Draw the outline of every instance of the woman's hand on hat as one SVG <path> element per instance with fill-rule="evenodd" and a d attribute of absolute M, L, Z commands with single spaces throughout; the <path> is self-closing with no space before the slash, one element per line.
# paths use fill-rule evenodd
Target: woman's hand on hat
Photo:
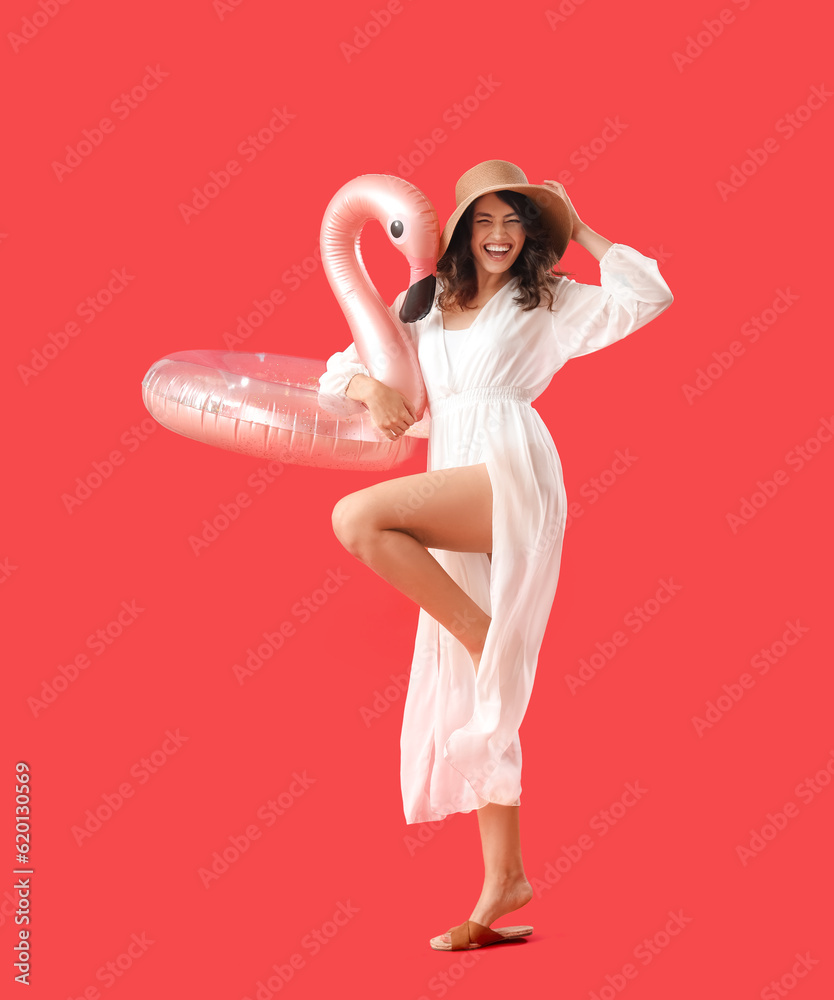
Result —
<path fill-rule="evenodd" d="M 569 197 L 563 184 L 552 180 L 544 180 L 542 184 L 562 199 L 565 203 L 569 211 L 572 225 L 571 239 L 576 239 L 577 234 L 584 224 L 579 218 L 574 207 L 571 202 Z"/>

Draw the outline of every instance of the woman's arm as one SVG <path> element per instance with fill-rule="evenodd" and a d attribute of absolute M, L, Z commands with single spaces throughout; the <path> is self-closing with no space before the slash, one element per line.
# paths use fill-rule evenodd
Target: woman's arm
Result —
<path fill-rule="evenodd" d="M 663 312 L 673 301 L 672 293 L 660 273 L 656 261 L 621 243 L 613 243 L 582 222 L 567 195 L 563 185 L 551 180 L 543 184 L 561 198 L 568 207 L 572 224 L 572 239 L 589 251 L 600 262 L 600 286 L 586 285 L 564 279 L 551 319 L 553 333 L 564 361 L 596 351 L 621 339 L 640 328 Z"/>
<path fill-rule="evenodd" d="M 578 215 L 567 194 L 565 187 L 561 183 L 546 179 L 542 184 L 552 191 L 564 201 L 569 211 L 572 223 L 571 239 L 575 241 L 586 249 L 599 261 L 613 243 L 597 233 L 579 219 Z"/>
<path fill-rule="evenodd" d="M 348 398 L 360 401 L 365 402 L 369 393 L 373 391 L 374 385 L 382 384 L 376 380 L 361 373 L 357 373 L 350 378 L 345 391 L 345 394 Z"/>
<path fill-rule="evenodd" d="M 326 363 L 326 370 L 319 378 L 319 391 L 326 394 L 337 396 L 344 396 L 353 376 L 360 373 L 367 374 L 368 370 L 361 361 L 352 341 L 343 351 L 338 351 L 329 357 Z"/>
<path fill-rule="evenodd" d="M 585 224 L 581 223 L 579 229 L 573 233 L 572 239 L 587 250 L 599 261 L 605 253 L 613 244 L 612 242 L 592 230 Z"/>

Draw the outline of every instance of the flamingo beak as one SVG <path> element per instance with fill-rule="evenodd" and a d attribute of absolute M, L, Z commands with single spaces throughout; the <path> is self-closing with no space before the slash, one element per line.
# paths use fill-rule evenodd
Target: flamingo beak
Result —
<path fill-rule="evenodd" d="M 419 279 L 416 283 L 410 284 L 402 306 L 399 313 L 400 320 L 404 323 L 412 323 L 425 317 L 429 312 L 434 302 L 436 285 L 436 277 L 432 274 Z"/>
<path fill-rule="evenodd" d="M 410 282 L 407 292 L 399 313 L 399 320 L 404 323 L 412 323 L 425 317 L 433 306 L 436 288 L 436 261 L 433 257 L 425 259 L 408 256 L 409 263 L 411 267 Z"/>

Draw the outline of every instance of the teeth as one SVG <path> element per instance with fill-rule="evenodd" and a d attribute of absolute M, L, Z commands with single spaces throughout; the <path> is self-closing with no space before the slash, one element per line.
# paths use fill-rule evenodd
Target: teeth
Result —
<path fill-rule="evenodd" d="M 485 245 L 485 249 L 497 251 L 508 250 L 510 249 L 510 246 L 506 244 L 504 245 L 498 245 L 492 244 L 494 245 Z"/>

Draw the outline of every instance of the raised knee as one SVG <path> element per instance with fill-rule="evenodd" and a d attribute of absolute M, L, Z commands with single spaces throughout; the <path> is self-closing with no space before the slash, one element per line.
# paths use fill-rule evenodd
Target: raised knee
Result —
<path fill-rule="evenodd" d="M 367 532 L 367 526 L 366 519 L 363 515 L 362 506 L 351 493 L 337 501 L 332 511 L 331 520 L 334 532 L 339 541 L 349 552 L 358 555 L 363 538 Z"/>

